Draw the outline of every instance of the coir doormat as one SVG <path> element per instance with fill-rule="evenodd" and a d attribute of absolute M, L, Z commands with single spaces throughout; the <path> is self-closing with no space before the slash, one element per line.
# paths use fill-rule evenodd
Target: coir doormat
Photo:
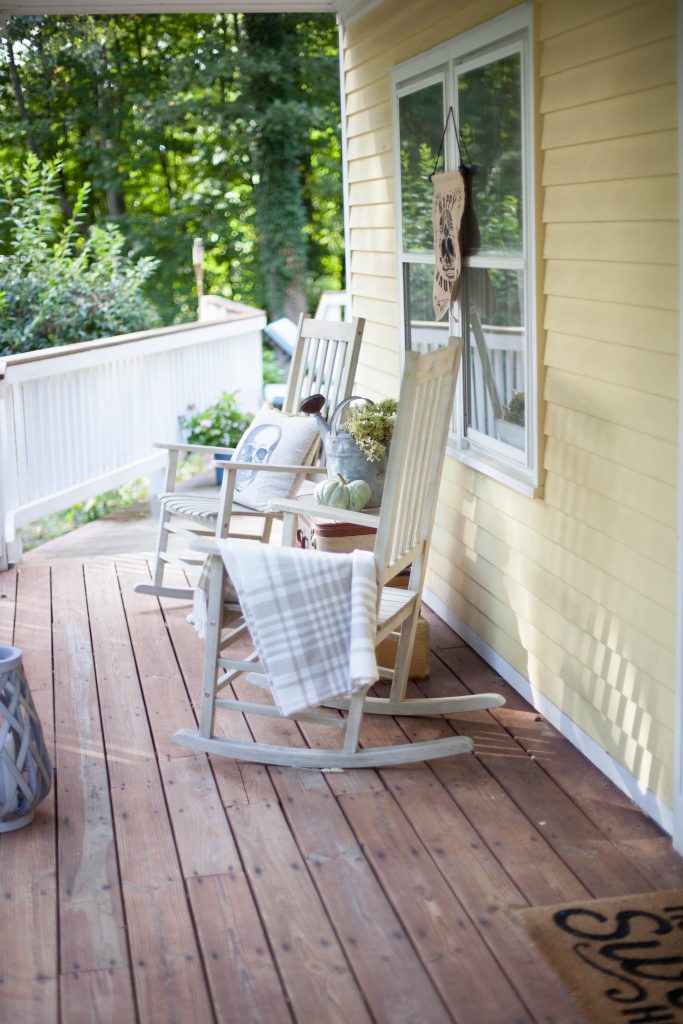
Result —
<path fill-rule="evenodd" d="M 532 940 L 552 964 L 579 1008 L 591 1024 L 683 1024 L 683 889 L 528 909 L 518 913 Z"/>

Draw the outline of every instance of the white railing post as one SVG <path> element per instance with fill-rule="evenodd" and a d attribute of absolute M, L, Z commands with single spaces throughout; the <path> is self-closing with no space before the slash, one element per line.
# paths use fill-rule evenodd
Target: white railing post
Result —
<path fill-rule="evenodd" d="M 19 487 L 18 454 L 15 424 L 15 394 L 6 381 L 7 367 L 7 360 L 0 360 L 0 451 L 1 455 L 0 466 L 0 571 L 6 570 L 10 564 L 20 560 L 22 552 L 21 533 L 15 527 L 11 510 L 19 504 Z"/>
<path fill-rule="evenodd" d="M 0 571 L 8 570 L 9 564 L 7 545 L 5 538 L 5 513 L 7 505 L 5 496 L 6 490 L 5 476 L 10 451 L 4 426 L 5 418 L 6 387 L 4 383 L 6 364 L 5 360 L 0 359 Z M 0 28 L 3 23 L 0 19 Z"/>

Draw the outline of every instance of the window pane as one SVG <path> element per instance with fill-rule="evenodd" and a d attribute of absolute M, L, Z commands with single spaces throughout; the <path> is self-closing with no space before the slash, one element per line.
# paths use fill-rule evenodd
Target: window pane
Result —
<path fill-rule="evenodd" d="M 406 345 L 409 350 L 421 352 L 430 351 L 435 348 L 448 343 L 449 331 L 448 320 L 435 321 L 432 300 L 433 288 L 434 266 L 430 264 L 404 264 L 404 292 L 406 307 Z"/>
<path fill-rule="evenodd" d="M 524 305 L 524 276 L 522 271 L 470 268 L 465 271 L 463 283 L 463 304 L 467 312 L 469 349 L 467 387 L 468 427 L 520 450 L 525 451 L 525 357 L 526 347 Z"/>
<path fill-rule="evenodd" d="M 443 105 L 443 88 L 441 83 L 434 84 L 399 98 L 400 159 L 401 163 L 401 194 L 404 250 L 416 252 L 431 251 L 433 247 L 431 211 L 433 189 L 429 177 L 433 170 L 443 131 L 444 118 Z M 443 170 L 443 153 L 436 171 Z"/>
<path fill-rule="evenodd" d="M 469 158 L 463 151 L 463 158 L 477 167 L 473 180 L 473 204 L 481 237 L 479 246 L 473 242 L 469 253 L 504 254 L 522 254 L 522 150 L 521 127 L 520 54 L 513 54 L 502 59 L 461 74 L 458 81 L 459 125 Z"/>

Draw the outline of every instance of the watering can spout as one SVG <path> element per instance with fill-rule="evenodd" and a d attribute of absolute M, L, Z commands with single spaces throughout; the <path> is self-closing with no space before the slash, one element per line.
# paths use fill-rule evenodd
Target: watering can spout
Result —
<path fill-rule="evenodd" d="M 300 410 L 302 413 L 315 415 L 320 433 L 323 437 L 329 434 L 329 428 L 327 423 L 321 414 L 326 401 L 325 397 L 321 394 L 314 394 L 304 399 L 300 404 Z"/>

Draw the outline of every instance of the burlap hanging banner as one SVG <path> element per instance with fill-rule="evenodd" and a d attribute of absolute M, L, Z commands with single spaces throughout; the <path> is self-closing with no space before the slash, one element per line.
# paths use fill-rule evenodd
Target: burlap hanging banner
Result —
<path fill-rule="evenodd" d="M 432 208 L 432 216 L 434 236 L 435 266 L 433 293 L 433 306 L 436 321 L 440 320 L 448 312 L 457 290 L 461 269 L 461 257 L 459 235 L 465 204 L 465 183 L 460 171 L 433 174 L 432 181 L 434 189 Z"/>

